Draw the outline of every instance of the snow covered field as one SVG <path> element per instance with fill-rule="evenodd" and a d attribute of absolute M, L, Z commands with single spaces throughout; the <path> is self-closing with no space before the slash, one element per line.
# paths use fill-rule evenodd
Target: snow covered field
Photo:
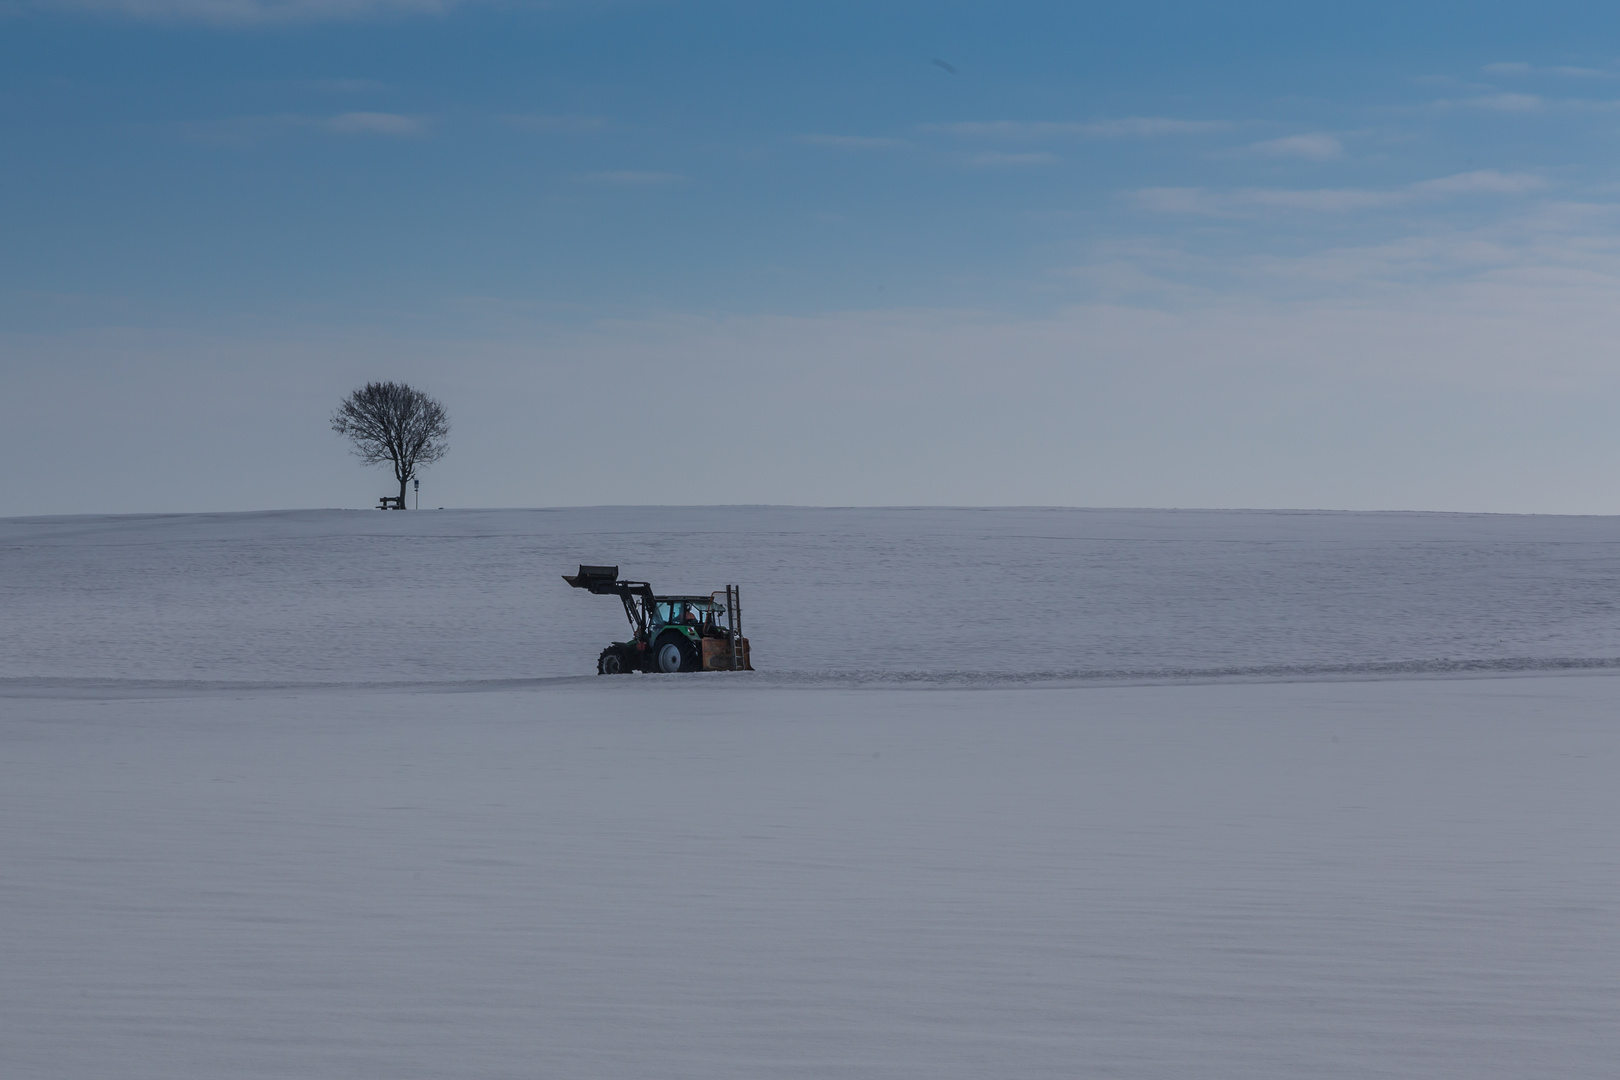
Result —
<path fill-rule="evenodd" d="M 1243 669 L 1302 674 L 1371 667 L 1377 672 L 1565 666 L 1569 661 L 1620 663 L 1620 519 L 1406 514 L 1032 510 L 826 510 L 779 508 L 613 508 L 588 510 L 389 513 L 369 511 L 0 520 L 0 677 L 272 683 L 505 680 L 592 673 L 599 648 L 625 631 L 617 602 L 568 589 L 559 578 L 583 563 L 608 563 L 664 592 L 703 592 L 740 583 L 760 669 L 797 678 L 1067 677 Z"/>
<path fill-rule="evenodd" d="M 1604 519 L 1249 513 L 610 509 L 548 512 L 323 513 L 0 521 L 0 1076 L 61 1077 L 1611 1077 L 1620 1054 L 1620 733 L 1615 722 L 1620 631 L 1620 522 Z M 760 674 L 576 679 L 623 623 L 613 601 L 568 590 L 555 575 L 601 559 L 673 592 L 742 582 Z"/>

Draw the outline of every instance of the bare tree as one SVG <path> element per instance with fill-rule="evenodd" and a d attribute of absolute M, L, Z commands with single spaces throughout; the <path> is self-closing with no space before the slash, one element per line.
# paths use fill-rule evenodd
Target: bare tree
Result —
<path fill-rule="evenodd" d="M 418 469 L 442 458 L 447 450 L 448 418 L 441 404 L 423 392 L 404 384 L 391 382 L 370 382 L 347 396 L 333 414 L 331 422 L 333 430 L 353 442 L 353 451 L 367 465 L 390 462 L 400 486 L 401 507 L 405 496 L 407 483 L 414 478 Z"/>

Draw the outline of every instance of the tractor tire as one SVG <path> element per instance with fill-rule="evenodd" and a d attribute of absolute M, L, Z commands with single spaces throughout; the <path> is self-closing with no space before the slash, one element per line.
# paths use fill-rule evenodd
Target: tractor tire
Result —
<path fill-rule="evenodd" d="M 684 672 L 697 670 L 698 662 L 696 652 L 684 635 L 672 632 L 660 637 L 653 649 L 653 670 L 664 673 Z"/>
<path fill-rule="evenodd" d="M 628 674 L 632 669 L 628 658 L 623 651 L 617 647 L 610 646 L 601 652 L 598 662 L 598 674 L 605 675 Z"/>

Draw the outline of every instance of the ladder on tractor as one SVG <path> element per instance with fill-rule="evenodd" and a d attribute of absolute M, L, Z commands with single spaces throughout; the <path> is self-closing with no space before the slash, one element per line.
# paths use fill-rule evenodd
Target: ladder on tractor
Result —
<path fill-rule="evenodd" d="M 744 659 L 740 602 L 740 587 L 735 585 L 726 585 L 726 605 L 731 653 L 731 670 L 740 671 L 744 669 Z"/>

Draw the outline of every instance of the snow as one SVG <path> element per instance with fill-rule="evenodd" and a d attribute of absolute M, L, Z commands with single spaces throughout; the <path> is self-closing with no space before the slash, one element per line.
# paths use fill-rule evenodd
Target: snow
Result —
<path fill-rule="evenodd" d="M 1620 519 L 1403 514 L 1028 510 L 713 508 L 609 508 L 581 510 L 387 513 L 375 511 L 0 520 L 0 677 L 286 683 L 503 680 L 592 673 L 599 648 L 626 633 L 618 602 L 566 588 L 559 576 L 583 563 L 609 563 L 667 593 L 706 592 L 739 582 L 759 667 L 780 676 L 1087 678 L 1171 671 L 1293 673 L 1448 670 L 1448 665 L 1543 667 L 1620 658 Z"/>
<path fill-rule="evenodd" d="M 475 1077 L 1608 1077 L 1620 1055 L 1620 796 L 1615 716 L 1620 524 L 1610 519 L 1247 513 L 627 508 L 538 512 L 323 513 L 0 520 L 0 1075 L 22 1078 Z M 569 590 L 555 575 L 596 560 L 614 562 L 672 592 L 741 582 L 760 674 L 580 677 L 623 623 L 614 601 Z"/>

